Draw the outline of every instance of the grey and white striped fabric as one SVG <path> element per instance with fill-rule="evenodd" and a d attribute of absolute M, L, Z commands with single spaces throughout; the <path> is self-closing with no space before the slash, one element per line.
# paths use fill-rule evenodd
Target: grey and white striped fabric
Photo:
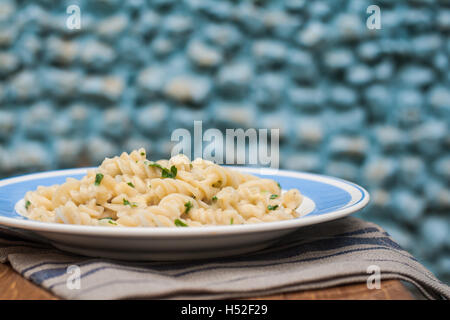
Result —
<path fill-rule="evenodd" d="M 127 262 L 96 258 L 83 257 L 59 251 L 46 244 L 36 242 L 28 233 L 0 227 L 0 262 L 9 261 L 14 269 L 25 277 L 62 298 L 71 299 L 121 299 L 125 298 L 216 299 L 257 296 L 292 291 L 322 288 L 343 284 L 367 281 L 373 270 L 380 270 L 381 279 L 397 279 L 411 282 L 429 299 L 450 299 L 450 287 L 442 283 L 413 257 L 405 251 L 380 227 L 357 218 L 349 217 L 319 225 L 303 228 L 284 238 L 268 249 L 238 257 L 213 259 L 203 261 L 169 262 Z M 73 287 L 73 273 L 67 272 L 71 265 L 79 266 L 80 276 L 79 289 Z"/>

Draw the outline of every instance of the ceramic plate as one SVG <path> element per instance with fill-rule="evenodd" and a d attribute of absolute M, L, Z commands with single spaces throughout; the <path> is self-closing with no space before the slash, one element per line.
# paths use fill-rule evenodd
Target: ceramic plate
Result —
<path fill-rule="evenodd" d="M 302 232 L 301 227 L 325 222 L 344 217 L 365 207 L 369 201 L 369 194 L 362 187 L 344 180 L 321 175 L 281 170 L 233 167 L 235 170 L 278 181 L 284 190 L 296 187 L 306 198 L 298 209 L 300 217 L 295 219 L 257 224 L 203 227 L 175 228 L 114 228 L 91 226 L 68 225 L 35 221 L 28 219 L 22 215 L 24 207 L 23 197 L 27 191 L 34 190 L 40 185 L 45 186 L 63 183 L 69 177 L 81 179 L 89 168 L 53 171 L 12 178 L 0 181 L 0 224 L 25 230 L 63 250 L 83 255 L 129 260 L 181 260 L 231 256 L 255 251 L 266 247 L 281 237 L 291 232 Z"/>

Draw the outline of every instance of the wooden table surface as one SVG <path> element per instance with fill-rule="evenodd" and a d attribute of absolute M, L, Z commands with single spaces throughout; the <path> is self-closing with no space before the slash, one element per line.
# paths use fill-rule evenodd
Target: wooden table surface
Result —
<path fill-rule="evenodd" d="M 408 300 L 413 299 L 412 295 L 403 285 L 400 281 L 394 280 L 381 281 L 381 288 L 370 290 L 366 287 L 366 283 L 362 283 L 340 286 L 324 289 L 280 294 L 253 298 L 251 299 L 286 300 L 315 300 L 358 299 L 371 300 L 375 299 L 384 300 Z M 13 270 L 9 264 L 0 264 L 0 300 L 58 300 L 59 298 L 29 281 Z"/>

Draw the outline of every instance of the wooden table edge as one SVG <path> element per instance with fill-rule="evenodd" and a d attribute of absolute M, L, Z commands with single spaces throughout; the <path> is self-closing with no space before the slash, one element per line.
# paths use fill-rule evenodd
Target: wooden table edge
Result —
<path fill-rule="evenodd" d="M 408 289 L 398 280 L 385 280 L 381 282 L 380 289 L 368 289 L 365 283 L 357 283 L 332 287 L 328 288 L 286 293 L 248 298 L 252 300 L 410 300 L 414 298 Z M 4 264 L 0 263 L 0 300 L 60 300 L 60 298 L 23 277 L 12 268 L 8 263 Z"/>

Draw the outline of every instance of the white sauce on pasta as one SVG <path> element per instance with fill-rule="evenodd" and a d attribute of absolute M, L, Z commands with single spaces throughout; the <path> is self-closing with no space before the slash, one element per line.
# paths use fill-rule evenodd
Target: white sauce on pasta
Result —
<path fill-rule="evenodd" d="M 244 224 L 277 221 L 299 217 L 297 210 L 304 198 L 296 188 L 283 193 L 276 180 L 264 179 L 225 168 L 206 160 L 198 159 L 191 162 L 185 155 L 177 155 L 168 160 L 153 162 L 147 160 L 145 149 L 140 149 L 111 159 L 107 158 L 96 170 L 91 170 L 80 180 L 69 178 L 64 184 L 46 187 L 40 186 L 37 190 L 28 192 L 25 197 L 26 214 L 28 218 L 41 221 L 68 224 L 119 227 L 176 227 Z"/>

